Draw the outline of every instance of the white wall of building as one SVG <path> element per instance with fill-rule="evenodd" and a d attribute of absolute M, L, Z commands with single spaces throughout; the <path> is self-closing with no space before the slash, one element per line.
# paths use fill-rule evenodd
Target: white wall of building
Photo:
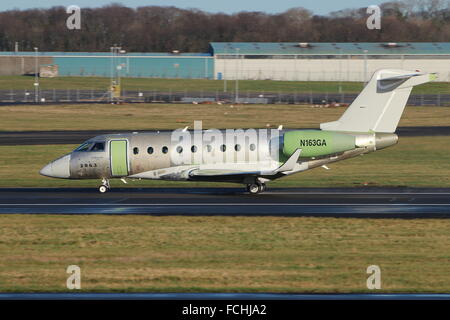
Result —
<path fill-rule="evenodd" d="M 367 59 L 365 62 L 364 58 L 351 59 L 347 57 L 343 59 L 223 59 L 215 58 L 215 78 L 218 79 L 218 74 L 222 72 L 222 78 L 230 80 L 236 79 L 251 80 L 269 80 L 302 81 L 367 81 L 370 77 L 372 73 L 379 69 L 386 68 L 413 70 L 419 70 L 425 72 L 437 72 L 439 76 L 439 81 L 450 81 L 450 59 Z"/>

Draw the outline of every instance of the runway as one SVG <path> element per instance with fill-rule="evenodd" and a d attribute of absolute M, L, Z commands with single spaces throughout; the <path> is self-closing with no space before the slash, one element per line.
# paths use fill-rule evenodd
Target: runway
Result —
<path fill-rule="evenodd" d="M 128 130 L 89 130 L 85 131 L 81 130 L 82 131 L 20 131 L 16 132 L 12 131 L 0 131 L 0 145 L 37 145 L 60 144 L 78 144 L 86 140 L 96 136 L 106 134 L 132 132 Z M 450 136 L 450 126 L 430 126 L 428 127 L 399 127 L 396 132 L 400 137 L 417 136 Z M 162 132 L 167 130 L 159 130 Z M 156 131 L 158 129 L 151 129 Z"/>
<path fill-rule="evenodd" d="M 0 214 L 93 214 L 116 215 L 144 215 L 167 216 L 172 215 L 201 216 L 286 216 L 309 217 L 347 217 L 370 218 L 450 218 L 450 189 L 375 188 L 316 189 L 300 188 L 283 188 L 271 189 L 262 194 L 252 195 L 244 193 L 242 188 L 116 188 L 105 194 L 100 194 L 95 188 L 7 188 L 0 189 Z"/>

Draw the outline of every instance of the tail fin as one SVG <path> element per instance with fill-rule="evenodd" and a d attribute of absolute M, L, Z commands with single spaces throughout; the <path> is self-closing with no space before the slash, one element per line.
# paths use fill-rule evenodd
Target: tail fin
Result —
<path fill-rule="evenodd" d="M 395 132 L 397 126 L 412 89 L 413 86 L 419 85 L 436 79 L 436 75 L 402 70 L 393 70 L 383 69 L 375 72 L 367 85 L 348 108 L 338 121 L 323 123 L 319 126 L 322 130 L 360 132 L 382 132 L 391 133 Z"/>

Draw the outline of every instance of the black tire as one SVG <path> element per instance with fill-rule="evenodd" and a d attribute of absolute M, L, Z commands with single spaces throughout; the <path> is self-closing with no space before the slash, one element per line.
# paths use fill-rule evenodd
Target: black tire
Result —
<path fill-rule="evenodd" d="M 251 194 L 256 194 L 260 192 L 261 192 L 260 186 L 257 184 L 248 184 L 247 187 L 247 191 Z"/>

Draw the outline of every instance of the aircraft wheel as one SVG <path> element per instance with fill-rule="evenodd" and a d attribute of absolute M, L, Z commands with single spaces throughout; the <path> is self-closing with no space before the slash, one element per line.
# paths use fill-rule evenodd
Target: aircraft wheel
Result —
<path fill-rule="evenodd" d="M 267 188 L 266 184 L 262 184 L 258 187 L 260 187 L 260 192 L 265 192 Z"/>
<path fill-rule="evenodd" d="M 100 193 L 105 193 L 110 189 L 105 185 L 101 185 L 99 188 Z"/>
<path fill-rule="evenodd" d="M 261 189 L 259 185 L 257 184 L 248 184 L 247 187 L 247 191 L 251 194 L 256 194 L 262 191 L 261 190 Z"/>

